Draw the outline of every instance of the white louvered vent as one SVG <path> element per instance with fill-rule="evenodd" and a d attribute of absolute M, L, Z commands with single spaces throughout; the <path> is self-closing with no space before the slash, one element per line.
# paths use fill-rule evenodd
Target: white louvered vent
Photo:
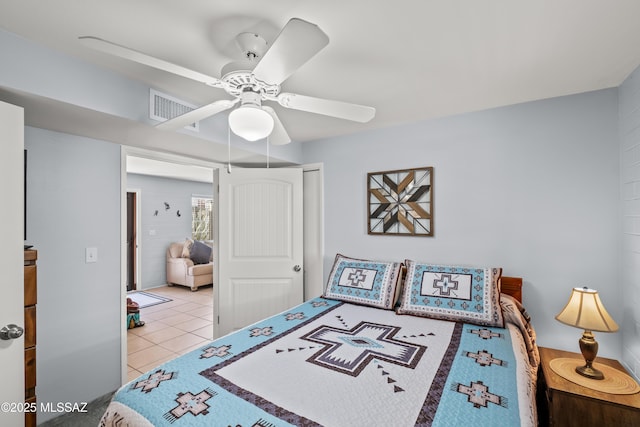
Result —
<path fill-rule="evenodd" d="M 159 121 L 163 122 L 186 113 L 193 110 L 197 107 L 171 96 L 152 89 L 150 89 L 150 118 Z M 199 123 L 197 122 L 184 127 L 187 129 L 198 132 L 199 130 Z"/>

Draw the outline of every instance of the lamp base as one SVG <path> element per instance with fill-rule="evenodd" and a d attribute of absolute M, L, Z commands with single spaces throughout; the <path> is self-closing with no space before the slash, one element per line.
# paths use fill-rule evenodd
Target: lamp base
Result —
<path fill-rule="evenodd" d="M 586 365 L 584 366 L 579 366 L 575 368 L 575 371 L 581 375 L 591 379 L 602 380 L 604 379 L 604 375 L 602 371 L 596 369 L 591 366 Z"/>
<path fill-rule="evenodd" d="M 604 380 L 604 374 L 600 371 L 592 366 L 593 362 L 596 358 L 598 350 L 598 344 L 594 337 L 593 333 L 589 330 L 585 330 L 579 342 L 580 349 L 586 363 L 584 366 L 576 367 L 576 372 L 588 378 L 598 380 Z"/>

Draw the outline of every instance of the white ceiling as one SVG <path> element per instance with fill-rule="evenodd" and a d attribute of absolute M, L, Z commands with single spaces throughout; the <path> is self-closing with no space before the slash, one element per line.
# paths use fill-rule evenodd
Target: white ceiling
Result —
<path fill-rule="evenodd" d="M 87 49 L 76 40 L 80 35 L 93 35 L 218 78 L 222 65 L 239 58 L 234 42 L 235 35 L 244 31 L 257 32 L 271 42 L 289 18 L 298 17 L 317 24 L 330 38 L 329 45 L 282 84 L 282 91 L 292 92 L 373 106 L 377 109 L 377 116 L 367 125 L 275 107 L 294 141 L 305 141 L 523 102 L 617 86 L 640 64 L 640 0 L 547 0 L 525 1 L 503 0 L 323 0 L 226 0 L 0 0 L 0 27 L 52 48 L 117 71 L 167 93 L 198 105 L 229 97 L 223 91 Z"/>

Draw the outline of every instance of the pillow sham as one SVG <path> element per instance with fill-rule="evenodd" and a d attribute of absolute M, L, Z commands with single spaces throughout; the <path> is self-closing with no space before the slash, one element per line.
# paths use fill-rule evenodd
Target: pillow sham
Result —
<path fill-rule="evenodd" d="M 396 302 L 396 292 L 401 275 L 402 264 L 398 262 L 384 262 L 356 259 L 337 254 L 323 296 L 328 298 L 385 309 L 393 309 Z"/>
<path fill-rule="evenodd" d="M 427 317 L 444 320 L 457 321 L 492 327 L 504 328 L 504 319 L 500 303 L 500 296 L 498 284 L 502 272 L 502 268 L 482 268 L 434 265 L 420 263 L 410 260 L 405 261 L 407 270 L 404 288 L 397 313 Z"/>

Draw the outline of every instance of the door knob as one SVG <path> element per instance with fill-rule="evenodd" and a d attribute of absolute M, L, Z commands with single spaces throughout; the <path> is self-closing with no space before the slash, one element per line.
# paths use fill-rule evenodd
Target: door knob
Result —
<path fill-rule="evenodd" d="M 5 340 L 16 339 L 23 335 L 24 329 L 14 324 L 9 324 L 0 329 L 0 339 Z"/>
<path fill-rule="evenodd" d="M 296 272 L 300 272 L 301 270 L 301 266 L 299 265 L 295 265 L 293 268 L 294 271 Z"/>

